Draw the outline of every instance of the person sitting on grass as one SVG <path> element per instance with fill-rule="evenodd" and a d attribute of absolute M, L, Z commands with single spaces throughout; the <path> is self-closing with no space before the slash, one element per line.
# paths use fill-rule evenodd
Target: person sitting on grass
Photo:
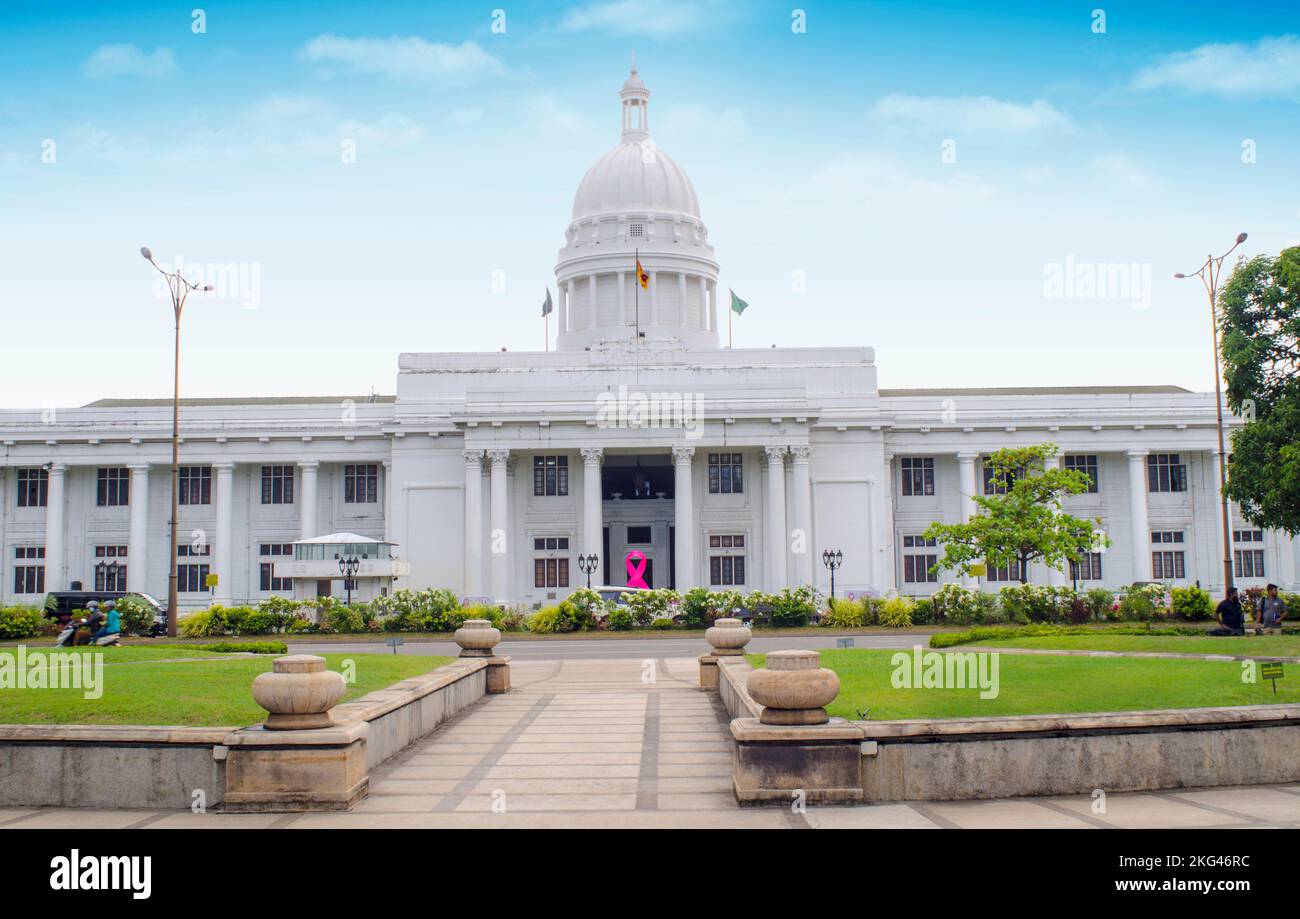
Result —
<path fill-rule="evenodd" d="M 1277 584 L 1269 583 L 1266 589 L 1266 594 L 1260 601 L 1259 607 L 1260 611 L 1259 626 L 1256 630 L 1256 634 L 1261 634 L 1265 631 L 1271 629 L 1280 629 L 1282 621 L 1287 611 L 1284 601 L 1279 597 Z"/>
<path fill-rule="evenodd" d="M 109 600 L 104 603 L 105 618 L 102 626 L 92 634 L 90 643 L 96 645 L 120 644 L 120 617 L 113 601 Z"/>
<path fill-rule="evenodd" d="M 1238 589 L 1234 587 L 1229 589 L 1227 596 L 1218 606 L 1216 610 L 1216 616 L 1220 627 L 1208 631 L 1207 635 L 1216 636 L 1223 636 L 1244 635 L 1244 623 L 1243 612 Z"/>

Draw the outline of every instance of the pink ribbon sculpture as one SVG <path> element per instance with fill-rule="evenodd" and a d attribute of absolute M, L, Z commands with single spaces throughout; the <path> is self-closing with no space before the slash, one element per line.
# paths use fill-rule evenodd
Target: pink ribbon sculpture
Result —
<path fill-rule="evenodd" d="M 649 585 L 642 579 L 647 567 L 646 555 L 639 550 L 632 550 L 627 555 L 625 559 L 627 578 L 627 587 L 637 589 L 649 589 Z"/>

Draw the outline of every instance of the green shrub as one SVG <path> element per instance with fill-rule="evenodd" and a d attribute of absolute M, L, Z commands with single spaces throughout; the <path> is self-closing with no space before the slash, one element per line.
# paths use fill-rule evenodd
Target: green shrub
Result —
<path fill-rule="evenodd" d="M 365 624 L 361 611 L 346 605 L 330 605 L 322 609 L 322 616 L 320 626 L 320 630 L 324 632 L 347 633 L 361 632 L 365 630 Z"/>
<path fill-rule="evenodd" d="M 1171 608 L 1174 615 L 1181 619 L 1189 621 L 1200 621 L 1213 619 L 1215 614 L 1215 605 L 1209 593 L 1196 586 L 1173 587 L 1171 591 Z"/>
<path fill-rule="evenodd" d="M 1090 612 L 1092 620 L 1102 621 L 1108 618 L 1115 604 L 1114 594 L 1106 588 L 1098 587 L 1089 590 L 1082 596 Z"/>
<path fill-rule="evenodd" d="M 451 623 L 461 609 L 460 601 L 455 592 L 448 589 L 428 589 L 417 591 L 402 589 L 387 597 L 377 598 L 370 603 L 373 618 L 380 628 L 387 631 L 427 632 L 444 632 L 453 630 Z"/>
<path fill-rule="evenodd" d="M 210 651 L 216 653 L 285 654 L 289 651 L 285 642 L 275 641 L 235 642 L 217 641 L 203 644 L 177 644 L 158 647 L 174 649 L 186 649 Z"/>
<path fill-rule="evenodd" d="M 680 607 L 680 622 L 687 627 L 711 626 L 718 618 L 730 617 L 735 610 L 744 608 L 744 596 L 736 591 L 711 591 L 703 587 L 693 589 L 682 596 Z"/>
<path fill-rule="evenodd" d="M 528 627 L 527 622 L 527 616 L 523 613 L 518 611 L 502 612 L 499 628 L 504 631 L 526 631 Z"/>
<path fill-rule="evenodd" d="M 913 601 L 905 597 L 892 597 L 883 601 L 879 609 L 879 619 L 880 625 L 891 628 L 911 628 L 914 605 Z"/>
<path fill-rule="evenodd" d="M 1059 588 L 1030 584 L 1018 584 L 1005 587 L 998 593 L 998 600 L 1006 620 L 1024 624 L 1062 622 L 1068 617 L 1073 593 L 1069 588 Z"/>
<path fill-rule="evenodd" d="M 621 598 L 627 606 L 635 623 L 640 626 L 644 626 L 659 618 L 671 619 L 680 613 L 681 605 L 681 596 L 677 591 L 669 589 L 652 589 L 650 590 L 632 590 L 622 593 Z"/>
<path fill-rule="evenodd" d="M 506 614 L 499 606 L 484 604 L 477 604 L 463 607 L 448 616 L 453 620 L 460 618 L 456 625 L 457 629 L 465 621 L 471 619 L 480 619 L 490 621 L 495 628 L 502 629 Z M 518 618 L 522 622 L 522 615 Z"/>
<path fill-rule="evenodd" d="M 1118 612 L 1118 620 L 1128 622 L 1150 622 L 1155 620 L 1161 612 L 1163 607 L 1164 588 L 1159 585 L 1131 585 L 1123 589 Z"/>
<path fill-rule="evenodd" d="M 1129 635 L 1152 636 L 1203 636 L 1207 633 L 1203 628 L 1180 626 L 1153 628 L 1148 625 L 1117 625 L 1100 628 L 1043 624 L 1018 627 L 979 627 L 960 632 L 936 633 L 930 637 L 930 647 L 938 649 L 974 642 L 996 641 L 1016 638 L 1047 637 L 1074 635 Z"/>
<path fill-rule="evenodd" d="M 650 628 L 656 630 L 663 630 L 675 628 L 675 624 L 671 619 L 665 618 L 656 618 L 650 623 Z"/>
<path fill-rule="evenodd" d="M 960 625 L 973 625 L 1000 621 L 1002 617 L 995 594 L 964 588 L 957 584 L 946 584 L 930 598 L 936 614 L 936 621 L 949 622 Z"/>
<path fill-rule="evenodd" d="M 528 631 L 540 634 L 549 634 L 564 631 L 561 614 L 560 606 L 549 606 L 535 612 L 528 618 Z"/>
<path fill-rule="evenodd" d="M 188 638 L 209 637 L 224 634 L 225 625 L 219 614 L 214 615 L 213 609 L 192 612 L 180 618 L 177 625 L 178 635 Z"/>
<path fill-rule="evenodd" d="M 929 597 L 916 600 L 912 615 L 912 623 L 915 625 L 923 625 L 932 624 L 935 620 L 935 614 L 933 601 Z"/>
<path fill-rule="evenodd" d="M 44 623 L 43 611 L 39 608 L 22 606 L 0 607 L 0 639 L 22 639 L 34 637 L 42 632 Z"/>
<path fill-rule="evenodd" d="M 119 614 L 122 634 L 147 634 L 155 621 L 155 610 L 144 598 L 137 595 L 127 594 L 116 601 L 115 607 Z"/>
<path fill-rule="evenodd" d="M 605 624 L 608 629 L 620 631 L 632 629 L 635 623 L 632 614 L 625 608 L 619 607 L 612 610 L 605 619 Z"/>
<path fill-rule="evenodd" d="M 784 588 L 778 593 L 773 594 L 755 591 L 745 598 L 745 606 L 758 623 L 777 627 L 794 627 L 805 626 L 817 612 L 820 606 L 818 592 L 808 584 L 795 588 Z"/>
<path fill-rule="evenodd" d="M 868 625 L 868 604 L 863 600 L 853 600 L 841 598 L 832 598 L 829 602 L 829 611 L 822 619 L 823 626 L 834 628 L 859 628 Z"/>

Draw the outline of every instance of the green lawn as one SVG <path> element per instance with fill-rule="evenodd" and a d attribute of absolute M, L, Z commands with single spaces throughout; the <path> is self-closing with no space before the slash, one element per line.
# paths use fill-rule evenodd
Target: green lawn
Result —
<path fill-rule="evenodd" d="M 88 700 L 81 689 L 0 689 L 0 723 L 46 723 L 243 726 L 262 721 L 266 713 L 251 697 L 251 685 L 255 675 L 272 670 L 273 656 L 164 663 L 163 658 L 218 656 L 199 651 L 181 651 L 164 647 L 105 649 L 102 697 Z M 344 702 L 447 663 L 455 658 L 435 656 L 379 654 L 325 654 L 328 669 L 344 672 L 344 661 L 354 662 L 355 681 L 344 696 Z"/>
<path fill-rule="evenodd" d="M 98 648 L 83 646 L 64 648 L 56 648 L 52 644 L 38 645 L 23 642 L 28 652 L 84 653 L 94 651 L 103 651 L 106 666 L 115 662 L 159 661 L 192 658 L 225 658 L 229 656 L 219 652 L 162 646 L 139 646 L 125 645 L 114 648 L 102 647 Z M 18 644 L 0 646 L 0 651 L 16 655 Z"/>
<path fill-rule="evenodd" d="M 858 709 L 870 708 L 869 720 L 978 717 L 1030 714 L 1116 711 L 1300 702 L 1300 671 L 1293 678 L 1280 680 L 1276 697 L 1269 682 L 1243 684 L 1241 663 L 1166 659 L 1066 657 L 1004 654 L 998 657 L 998 697 L 981 700 L 979 689 L 895 689 L 891 683 L 893 650 L 822 650 L 822 666 L 835 670 L 841 679 L 841 693 L 827 709 L 834 716 L 858 720 Z M 762 666 L 763 655 L 747 655 L 752 666 Z M 965 651 L 967 645 L 948 653 Z"/>
<path fill-rule="evenodd" d="M 963 648 L 972 647 L 1083 650 L 1173 652 L 1197 654 L 1259 655 L 1285 657 L 1300 657 L 1300 636 L 1293 635 L 1233 636 L 1222 637 L 1115 635 L 1100 633 L 1095 635 L 1031 636 L 1002 639 L 959 646 Z"/>

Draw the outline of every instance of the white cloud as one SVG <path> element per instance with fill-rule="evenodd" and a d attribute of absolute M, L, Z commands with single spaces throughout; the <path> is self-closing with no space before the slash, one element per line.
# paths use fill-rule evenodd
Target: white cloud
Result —
<path fill-rule="evenodd" d="M 177 69 L 173 53 L 168 47 L 157 48 L 152 54 L 147 54 L 133 44 L 105 44 L 96 49 L 85 62 L 84 69 L 87 75 L 95 79 L 107 79 L 120 76 L 130 76 L 148 79 L 160 79 L 172 75 Z"/>
<path fill-rule="evenodd" d="M 1024 136 L 1054 133 L 1072 134 L 1075 130 L 1070 118 L 1042 99 L 1026 104 L 1004 101 L 989 96 L 925 97 L 895 93 L 878 100 L 871 112 L 875 119 L 888 125 L 963 135 L 1009 135 Z"/>
<path fill-rule="evenodd" d="M 1188 51 L 1169 54 L 1139 71 L 1132 83 L 1139 90 L 1173 89 L 1227 97 L 1277 95 L 1286 95 L 1300 92 L 1300 38 L 1294 35 L 1261 38 L 1254 46 L 1245 43 L 1207 44 Z"/>
<path fill-rule="evenodd" d="M 567 32 L 596 31 L 619 36 L 666 36 L 688 33 L 708 24 L 716 24 L 729 16 L 729 9 L 719 0 L 611 0 L 611 2 L 594 3 L 570 9 L 560 24 L 559 30 Z"/>
<path fill-rule="evenodd" d="M 503 73 L 504 69 L 499 60 L 475 42 L 469 41 L 454 45 L 431 42 L 416 36 L 395 36 L 387 39 L 351 38 L 323 34 L 310 40 L 299 52 L 300 58 L 311 63 L 343 65 L 357 72 L 381 75 L 400 80 L 462 85 L 482 76 Z"/>
<path fill-rule="evenodd" d="M 423 136 L 423 129 L 407 116 L 399 113 L 386 113 L 375 122 L 365 122 L 350 120 L 343 122 L 338 129 L 341 137 L 361 141 L 382 144 L 392 147 L 414 142 Z"/>
<path fill-rule="evenodd" d="M 866 212 L 877 223 L 881 215 L 888 215 L 946 212 L 981 207 L 996 196 L 996 190 L 979 176 L 938 166 L 928 171 L 891 157 L 872 155 L 849 155 L 828 163 L 784 189 L 785 206 L 802 210 L 811 215 L 845 212 L 855 214 L 858 222 Z"/>
<path fill-rule="evenodd" d="M 1150 191 L 1159 185 L 1158 180 L 1149 172 L 1133 161 L 1129 156 L 1119 153 L 1112 153 L 1094 156 L 1091 161 L 1095 177 L 1105 190 L 1123 194 Z"/>

